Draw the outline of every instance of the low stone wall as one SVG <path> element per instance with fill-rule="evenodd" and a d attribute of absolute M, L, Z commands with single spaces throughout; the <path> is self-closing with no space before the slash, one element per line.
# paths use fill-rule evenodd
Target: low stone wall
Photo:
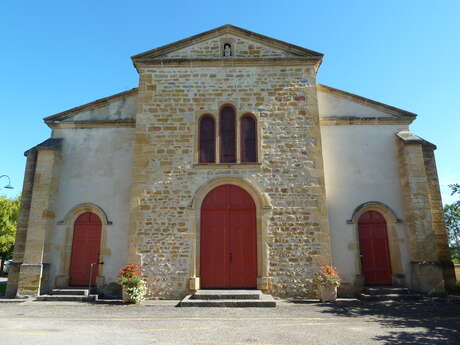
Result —
<path fill-rule="evenodd" d="M 457 281 L 460 282 L 460 265 L 454 265 L 455 267 L 455 272 Z"/>

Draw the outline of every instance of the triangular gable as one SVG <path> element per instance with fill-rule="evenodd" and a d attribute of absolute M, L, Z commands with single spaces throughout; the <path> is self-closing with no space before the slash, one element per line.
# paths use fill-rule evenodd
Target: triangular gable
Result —
<path fill-rule="evenodd" d="M 45 123 L 51 125 L 55 123 L 76 122 L 90 122 L 115 121 L 134 120 L 137 106 L 137 88 L 132 89 L 108 97 L 102 98 L 86 104 L 44 118 Z"/>
<path fill-rule="evenodd" d="M 217 58 L 223 57 L 223 46 L 228 42 L 232 48 L 232 56 L 237 58 L 278 57 L 308 57 L 318 60 L 322 59 L 323 54 L 256 33 L 231 25 L 225 25 L 200 34 L 139 54 L 132 57 L 134 62 L 143 60 L 156 59 Z"/>
<path fill-rule="evenodd" d="M 360 96 L 320 84 L 318 84 L 317 89 L 319 113 L 321 118 L 346 117 L 371 118 L 398 118 L 415 119 L 416 114 Z"/>

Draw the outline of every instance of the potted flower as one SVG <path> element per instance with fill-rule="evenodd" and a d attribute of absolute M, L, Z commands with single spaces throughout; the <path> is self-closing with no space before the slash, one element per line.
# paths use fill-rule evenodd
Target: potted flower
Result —
<path fill-rule="evenodd" d="M 141 273 L 141 269 L 139 265 L 129 264 L 122 267 L 119 272 L 119 282 L 122 287 L 123 301 L 133 303 L 141 303 L 145 296 L 146 292 L 146 284 L 143 278 Z"/>
<path fill-rule="evenodd" d="M 337 287 L 341 284 L 341 279 L 334 267 L 329 265 L 325 265 L 315 274 L 314 281 L 318 284 L 320 297 L 321 302 L 335 301 L 337 297 Z"/>

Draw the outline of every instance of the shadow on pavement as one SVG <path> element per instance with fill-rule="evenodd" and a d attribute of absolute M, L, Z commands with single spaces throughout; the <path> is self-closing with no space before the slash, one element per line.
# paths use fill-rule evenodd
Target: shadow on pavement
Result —
<path fill-rule="evenodd" d="M 388 335 L 376 336 L 374 339 L 385 344 L 425 345 L 440 344 L 460 344 L 460 300 L 447 298 L 427 298 L 417 301 L 410 301 L 386 303 L 366 302 L 357 301 L 351 302 L 339 302 L 327 304 L 322 304 L 324 307 L 323 313 L 332 314 L 350 317 L 366 317 L 371 318 L 372 322 L 377 322 L 386 327 L 391 329 Z"/>

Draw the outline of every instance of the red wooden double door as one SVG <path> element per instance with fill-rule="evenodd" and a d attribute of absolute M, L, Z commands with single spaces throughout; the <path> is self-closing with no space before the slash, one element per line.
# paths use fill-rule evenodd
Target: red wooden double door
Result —
<path fill-rule="evenodd" d="M 365 279 L 365 283 L 369 285 L 390 285 L 392 282 L 392 278 L 388 240 L 386 221 L 382 215 L 375 211 L 368 211 L 360 216 L 358 223 L 359 240 L 360 246 L 362 271 Z"/>
<path fill-rule="evenodd" d="M 95 285 L 96 277 L 98 273 L 98 265 L 100 249 L 102 224 L 100 219 L 95 213 L 87 212 L 80 215 L 75 221 L 74 226 L 71 260 L 69 272 L 69 285 L 74 286 L 88 286 L 90 282 L 89 280 L 91 276 L 91 285 Z"/>
<path fill-rule="evenodd" d="M 200 279 L 202 288 L 257 288 L 257 251 L 256 228 L 256 208 L 252 197 L 243 189 L 233 185 L 222 185 L 212 190 L 204 199 L 201 210 L 200 253 Z"/>

